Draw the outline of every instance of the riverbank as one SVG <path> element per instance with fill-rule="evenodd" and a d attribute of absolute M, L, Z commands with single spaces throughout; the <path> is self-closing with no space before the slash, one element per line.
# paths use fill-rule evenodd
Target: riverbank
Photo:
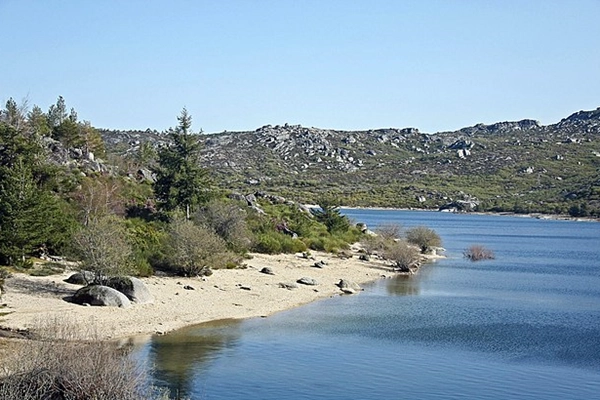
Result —
<path fill-rule="evenodd" d="M 384 262 L 378 260 L 366 262 L 358 259 L 358 248 L 352 248 L 352 258 L 343 259 L 328 253 L 314 252 L 310 259 L 290 254 L 271 255 L 253 254 L 245 269 L 215 270 L 212 276 L 205 278 L 151 277 L 143 279 L 154 299 L 152 304 L 136 304 L 126 309 L 107 307 L 89 307 L 77 305 L 66 301 L 80 286 L 63 282 L 72 272 L 45 277 L 34 277 L 22 274 L 16 274 L 6 282 L 6 292 L 2 301 L 6 306 L 1 311 L 6 315 L 0 316 L 0 329 L 17 331 L 34 331 L 43 321 L 64 320 L 82 327 L 90 325 L 97 329 L 99 338 L 106 340 L 118 339 L 141 335 L 161 334 L 187 326 L 215 320 L 230 318 L 237 319 L 266 316 L 320 299 L 342 294 L 336 285 L 342 278 L 362 284 L 394 274 Z M 302 277 L 308 277 L 318 281 L 316 286 L 299 285 L 291 290 L 281 286 L 294 283 Z M 274 276 L 259 272 L 264 267 L 272 268 Z M 321 269 L 314 266 L 317 261 L 324 261 L 325 265 Z"/>

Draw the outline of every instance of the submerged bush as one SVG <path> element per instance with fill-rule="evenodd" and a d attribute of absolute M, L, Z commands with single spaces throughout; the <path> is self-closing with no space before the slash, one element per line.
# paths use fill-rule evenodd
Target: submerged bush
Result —
<path fill-rule="evenodd" d="M 488 260 L 496 258 L 493 251 L 481 245 L 473 245 L 466 249 L 463 253 L 464 257 L 472 261 Z"/>

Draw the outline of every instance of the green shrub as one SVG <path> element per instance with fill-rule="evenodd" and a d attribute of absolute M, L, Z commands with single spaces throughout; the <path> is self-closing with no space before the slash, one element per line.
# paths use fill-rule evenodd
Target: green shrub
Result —
<path fill-rule="evenodd" d="M 276 254 L 281 253 L 281 244 L 277 238 L 272 234 L 265 233 L 258 236 L 253 250 L 260 253 L 271 254 Z"/>

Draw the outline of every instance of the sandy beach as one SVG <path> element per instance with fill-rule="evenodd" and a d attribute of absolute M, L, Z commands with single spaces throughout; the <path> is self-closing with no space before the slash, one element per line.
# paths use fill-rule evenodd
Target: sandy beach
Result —
<path fill-rule="evenodd" d="M 154 298 L 151 304 L 134 304 L 128 309 L 108 307 L 80 306 L 66 301 L 80 286 L 63 282 L 73 271 L 47 277 L 33 277 L 17 273 L 6 281 L 6 290 L 2 302 L 5 306 L 0 311 L 7 314 L 0 317 L 0 328 L 15 330 L 34 330 L 42 321 L 65 320 L 83 327 L 90 324 L 96 327 L 99 337 L 106 340 L 161 334 L 187 326 L 214 320 L 230 318 L 236 319 L 266 316 L 323 298 L 343 294 L 336 285 L 342 278 L 361 284 L 394 274 L 382 261 L 360 261 L 354 247 L 352 258 L 344 259 L 332 254 L 312 252 L 313 260 L 290 254 L 272 255 L 252 254 L 252 259 L 246 261 L 247 269 L 215 270 L 213 275 L 205 278 L 159 277 L 142 278 Z M 297 288 L 291 289 L 282 288 L 280 283 L 294 283 L 303 276 L 317 280 L 318 285 L 310 286 L 299 284 Z M 274 276 L 259 272 L 264 267 L 271 267 Z M 324 268 L 313 267 L 316 261 L 326 261 Z"/>

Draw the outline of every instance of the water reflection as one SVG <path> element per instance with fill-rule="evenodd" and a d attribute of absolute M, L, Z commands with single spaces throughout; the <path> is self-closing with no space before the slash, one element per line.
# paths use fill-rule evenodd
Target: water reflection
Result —
<path fill-rule="evenodd" d="M 149 359 L 153 369 L 154 378 L 157 383 L 169 388 L 172 393 L 190 393 L 193 384 L 194 374 L 208 368 L 210 361 L 220 354 L 223 349 L 235 347 L 239 341 L 241 333 L 239 328 L 241 322 L 237 320 L 220 320 L 182 329 L 166 335 L 154 337 L 149 345 Z"/>
<path fill-rule="evenodd" d="M 398 275 L 386 280 L 386 290 L 387 294 L 401 296 L 420 295 L 420 287 L 419 280 L 413 276 L 409 275 Z"/>
<path fill-rule="evenodd" d="M 416 275 L 397 275 L 385 281 L 386 293 L 390 295 L 401 296 L 413 296 L 420 295 L 422 290 L 422 283 L 426 281 L 431 275 L 433 270 L 431 264 L 426 263 L 421 267 Z"/>

